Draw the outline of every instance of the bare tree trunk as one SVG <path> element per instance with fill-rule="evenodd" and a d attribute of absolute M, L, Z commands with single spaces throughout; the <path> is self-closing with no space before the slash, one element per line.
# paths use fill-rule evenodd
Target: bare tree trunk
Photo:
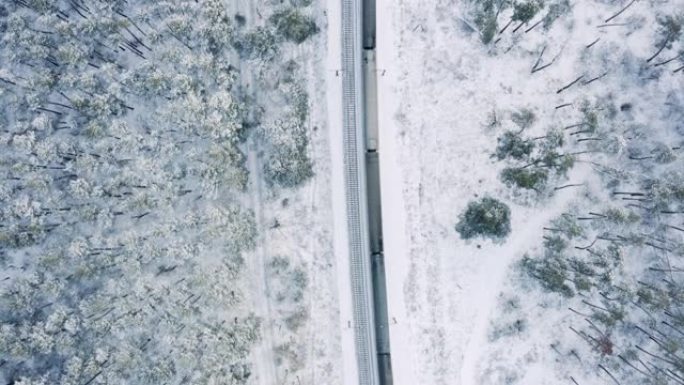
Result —
<path fill-rule="evenodd" d="M 670 32 L 663 43 L 656 52 L 651 57 L 647 59 L 647 63 L 650 62 L 658 56 L 665 48 L 669 42 L 672 37 L 672 32 Z"/>
<path fill-rule="evenodd" d="M 618 385 L 620 385 L 619 381 L 602 365 L 600 364 L 597 366 L 607 373 L 612 380 Z"/>
<path fill-rule="evenodd" d="M 617 17 L 630 7 L 637 1 L 635 0 L 633 0 L 616 13 L 610 17 L 604 20 L 606 21 L 603 22 L 607 23 L 611 21 L 613 19 Z"/>

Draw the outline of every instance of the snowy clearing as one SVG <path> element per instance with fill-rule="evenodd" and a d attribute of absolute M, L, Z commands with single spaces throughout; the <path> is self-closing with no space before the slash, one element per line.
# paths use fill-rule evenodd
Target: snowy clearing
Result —
<path fill-rule="evenodd" d="M 550 236 L 551 221 L 564 215 L 579 218 L 618 203 L 622 208 L 630 201 L 613 202 L 609 192 L 633 186 L 639 175 L 654 177 L 682 163 L 646 167 L 639 164 L 659 155 L 648 155 L 650 143 L 659 142 L 677 159 L 681 141 L 681 92 L 684 82 L 677 53 L 682 49 L 681 38 L 673 39 L 674 33 L 662 33 L 660 21 L 682 9 L 682 1 L 644 2 L 629 3 L 582 1 L 566 6 L 561 2 L 547 2 L 531 19 L 521 19 L 506 2 L 435 1 L 428 6 L 422 1 L 405 0 L 399 2 L 379 1 L 378 46 L 379 89 L 381 144 L 387 268 L 393 366 L 396 384 L 480 384 L 608 383 L 611 374 L 622 381 L 645 382 L 617 358 L 579 339 L 568 327 L 567 304 L 596 301 L 601 288 L 578 293 L 571 302 L 549 293 L 542 298 L 532 279 L 519 272 L 518 266 L 525 253 L 535 255 Z M 501 199 L 512 209 L 511 232 L 504 243 L 475 238 L 465 242 L 453 228 L 468 202 L 485 195 Z M 550 158 L 551 173 L 538 164 L 543 161 L 496 160 L 497 140 L 508 130 L 535 144 L 550 140 L 554 128 L 561 130 L 567 165 Z M 629 256 L 626 248 L 622 280 L 636 279 L 646 266 Z M 505 167 L 524 171 L 531 165 L 539 174 L 511 174 L 510 181 L 530 188 L 507 186 L 499 176 Z M 500 338 L 502 324 L 515 321 L 518 316 L 525 331 Z M 634 177 L 606 185 L 607 171 L 633 172 Z M 580 318 L 574 326 L 587 336 L 598 332 Z M 665 373 L 650 380 L 677 384 L 676 374 Z M 634 341 L 620 339 L 609 342 L 627 351 L 634 348 Z M 486 12 L 500 22 L 489 29 L 479 12 Z M 576 364 L 572 347 L 581 344 L 582 364 Z M 516 311 L 506 307 L 508 297 L 515 297 Z M 557 340 L 567 358 L 553 351 Z M 519 158 L 529 157 L 529 149 L 523 149 Z M 656 59 L 646 60 L 665 47 Z M 640 212 L 645 223 L 651 214 Z M 490 10 L 480 4 L 494 4 Z M 637 130 L 641 136 L 628 134 Z"/>

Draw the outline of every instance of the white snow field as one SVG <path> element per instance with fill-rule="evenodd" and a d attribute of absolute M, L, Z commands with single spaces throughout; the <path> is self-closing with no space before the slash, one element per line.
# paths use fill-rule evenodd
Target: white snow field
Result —
<path fill-rule="evenodd" d="M 469 384 L 608 384 L 681 383 L 681 370 L 638 351 L 649 367 L 634 370 L 621 359 L 636 362 L 635 347 L 644 336 L 626 339 L 644 315 L 634 304 L 619 305 L 629 316 L 615 325 L 603 326 L 586 303 L 601 304 L 607 291 L 596 286 L 569 297 L 544 291 L 517 268 L 526 252 L 533 257 L 553 234 L 550 222 L 563 214 L 577 218 L 615 206 L 641 214 L 643 231 L 682 224 L 682 217 L 652 215 L 653 208 L 628 206 L 638 202 L 616 199 L 610 192 L 637 189 L 640 182 L 669 170 L 681 171 L 683 70 L 681 56 L 682 38 L 670 39 L 657 58 L 646 61 L 662 47 L 658 21 L 668 16 L 682 17 L 682 1 L 600 1 L 548 2 L 527 24 L 517 21 L 504 28 L 514 12 L 510 7 L 495 12 L 499 20 L 491 42 L 484 45 L 476 19 L 479 1 L 378 0 L 378 48 L 380 139 L 385 251 L 394 385 Z M 496 159 L 497 138 L 506 131 L 520 132 L 531 141 L 541 140 L 554 127 L 564 134 L 564 150 L 575 162 L 566 176 L 553 174 L 539 192 L 506 186 L 498 176 L 503 168 L 512 164 Z M 469 201 L 485 196 L 497 197 L 511 207 L 511 232 L 504 243 L 481 239 L 463 240 L 454 227 Z M 632 249 L 613 239 L 611 246 L 622 247 L 624 257 L 613 280 L 634 285 L 651 264 L 666 258 L 652 247 Z M 578 239 L 566 240 L 570 251 L 589 255 L 572 247 L 588 246 L 602 230 L 596 215 L 580 222 L 586 232 Z M 662 166 L 635 157 L 638 146 L 648 160 L 659 142 L 678 159 Z M 670 230 L 662 237 L 681 246 L 681 232 Z M 527 110 L 534 114 L 530 124 L 515 122 Z M 592 126 L 589 110 L 599 115 L 598 130 Z M 615 351 L 608 353 L 597 343 L 606 340 Z M 607 169 L 621 176 L 608 185 Z M 547 15 L 552 7 L 559 11 L 557 20 Z M 509 325 L 520 326 L 518 332 L 507 332 Z M 584 317 L 568 310 L 573 305 Z M 574 133 L 591 125 L 592 131 Z M 675 275 L 673 286 L 683 282 Z"/>

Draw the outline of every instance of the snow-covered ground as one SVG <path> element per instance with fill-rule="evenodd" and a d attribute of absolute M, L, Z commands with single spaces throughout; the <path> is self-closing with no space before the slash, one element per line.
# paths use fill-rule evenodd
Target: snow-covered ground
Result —
<path fill-rule="evenodd" d="M 657 50 L 655 17 L 682 8 L 680 2 L 636 2 L 608 26 L 605 21 L 628 3 L 577 1 L 547 30 L 537 23 L 546 12 L 541 12 L 514 34 L 514 24 L 492 45 L 484 45 L 475 29 L 471 7 L 474 2 L 456 1 L 379 0 L 378 5 L 378 45 L 380 144 L 385 247 L 394 384 L 451 384 L 476 385 L 512 383 L 528 384 L 565 383 L 570 381 L 563 365 L 540 357 L 550 356 L 549 335 L 573 333 L 552 323 L 559 319 L 536 309 L 536 292 L 520 293 L 531 323 L 544 332 L 512 340 L 490 341 L 493 320 L 503 316 L 500 294 L 518 292 L 510 267 L 543 242 L 544 228 L 550 221 L 593 196 L 601 196 L 595 162 L 611 163 L 607 156 L 580 153 L 567 177 L 549 183 L 583 185 L 559 190 L 552 194 L 519 194 L 501 183 L 498 176 L 503 164 L 492 158 L 499 135 L 506 129 L 516 129 L 511 113 L 528 108 L 536 117 L 536 123 L 525 131 L 531 137 L 543 135 L 551 126 L 561 128 L 581 120 L 582 101 L 609 98 L 611 103 L 635 105 L 634 120 L 658 129 L 653 135 L 679 141 L 672 118 L 658 111 L 668 97 L 684 87 L 683 75 L 672 73 L 682 61 L 655 70 L 660 80 L 644 84 L 635 69 Z M 502 199 L 512 208 L 511 233 L 505 244 L 482 240 L 463 241 L 453 227 L 469 201 L 487 195 Z M 581 384 L 606 382 L 589 369 Z M 531 73 L 541 52 L 543 56 L 537 67 L 553 63 L 542 70 Z M 585 145 L 569 140 L 571 150 L 586 150 Z M 511 11 L 506 10 L 499 16 L 501 30 Z M 677 54 L 676 48 L 658 57 L 664 61 Z M 560 91 L 583 74 L 582 82 Z M 626 117 L 615 129 L 632 124 Z"/>
<path fill-rule="evenodd" d="M 301 187 L 294 189 L 272 189 L 264 185 L 257 157 L 261 156 L 259 146 L 255 145 L 248 157 L 252 174 L 249 194 L 253 200 L 261 236 L 248 264 L 253 266 L 251 280 L 255 288 L 251 294 L 256 308 L 264 319 L 263 338 L 255 352 L 255 363 L 260 370 L 255 371 L 255 384 L 349 384 L 355 380 L 352 332 L 348 327 L 345 314 L 351 310 L 348 283 L 348 271 L 344 240 L 340 242 L 333 212 L 336 199 L 336 174 L 341 167 L 335 168 L 336 135 L 339 131 L 339 81 L 334 66 L 339 64 L 339 22 L 337 4 L 315 3 L 313 12 L 321 30 L 310 43 L 284 48 L 284 60 L 294 60 L 300 68 L 299 76 L 307 81 L 306 91 L 309 95 L 308 154 L 313 164 L 314 176 Z M 285 257 L 292 268 L 305 270 L 307 284 L 303 293 L 303 305 L 284 304 L 278 299 L 279 289 L 287 290 L 288 281 L 279 282 L 284 272 L 271 272 L 272 257 Z M 303 326 L 293 333 L 287 330 L 286 317 L 303 310 L 305 315 Z M 248 3 L 253 15 L 269 2 Z M 272 81 L 267 73 L 260 81 L 267 83 Z"/>
<path fill-rule="evenodd" d="M 320 4 L 317 16 L 325 32 L 316 37 L 315 43 L 298 50 L 293 58 L 302 66 L 305 78 L 309 79 L 308 90 L 311 106 L 309 126 L 309 155 L 314 165 L 314 177 L 301 188 L 294 191 L 279 191 L 278 200 L 266 204 L 265 210 L 281 225 L 276 229 L 264 229 L 267 235 L 264 239 L 268 256 L 289 255 L 292 261 L 306 266 L 309 283 L 305 294 L 309 318 L 302 332 L 293 336 L 284 335 L 282 321 L 275 313 L 266 327 L 270 327 L 276 340 L 290 343 L 301 349 L 293 354 L 301 356 L 303 365 L 294 372 L 288 364 L 279 367 L 276 378 L 270 378 L 261 384 L 289 383 L 296 384 L 353 384 L 356 380 L 356 365 L 353 342 L 353 330 L 348 325 L 351 315 L 348 258 L 346 247 L 342 170 L 341 137 L 341 82 L 337 72 L 340 63 L 339 36 L 339 4 Z M 288 199 L 287 207 L 283 207 L 281 199 Z M 255 299 L 264 293 L 254 292 Z"/>

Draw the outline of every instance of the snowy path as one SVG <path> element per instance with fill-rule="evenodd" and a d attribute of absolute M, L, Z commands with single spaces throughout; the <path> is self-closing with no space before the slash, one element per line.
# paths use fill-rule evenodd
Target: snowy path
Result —
<path fill-rule="evenodd" d="M 248 155 L 248 161 L 250 177 L 249 192 L 255 216 L 256 226 L 258 235 L 255 249 L 251 260 L 247 261 L 251 277 L 256 278 L 251 281 L 253 286 L 252 290 L 255 310 L 258 316 L 262 318 L 261 333 L 261 339 L 256 350 L 257 354 L 255 362 L 256 367 L 255 371 L 260 385 L 271 385 L 278 384 L 276 363 L 274 354 L 273 319 L 270 302 L 270 294 L 266 272 L 266 253 L 267 247 L 266 240 L 267 228 L 264 222 L 262 190 L 262 177 L 257 153 L 254 148 L 250 148 Z"/>
<path fill-rule="evenodd" d="M 274 353 L 275 343 L 273 336 L 273 318 L 270 306 L 270 297 L 266 272 L 267 229 L 264 223 L 264 203 L 262 191 L 263 177 L 256 144 L 250 142 L 247 154 L 247 161 L 249 173 L 249 193 L 250 207 L 254 212 L 257 234 L 256 246 L 254 250 L 248 257 L 246 263 L 251 279 L 251 290 L 255 312 L 262 319 L 261 330 L 261 339 L 255 349 L 254 370 L 256 379 L 259 385 L 272 385 L 278 383 L 276 362 Z M 256 76 L 253 66 L 243 60 L 239 60 L 242 85 L 254 97 L 258 97 L 255 93 Z M 234 11 L 245 16 L 246 25 L 252 27 L 257 24 L 255 18 L 257 2 L 245 1 L 236 1 Z"/>

